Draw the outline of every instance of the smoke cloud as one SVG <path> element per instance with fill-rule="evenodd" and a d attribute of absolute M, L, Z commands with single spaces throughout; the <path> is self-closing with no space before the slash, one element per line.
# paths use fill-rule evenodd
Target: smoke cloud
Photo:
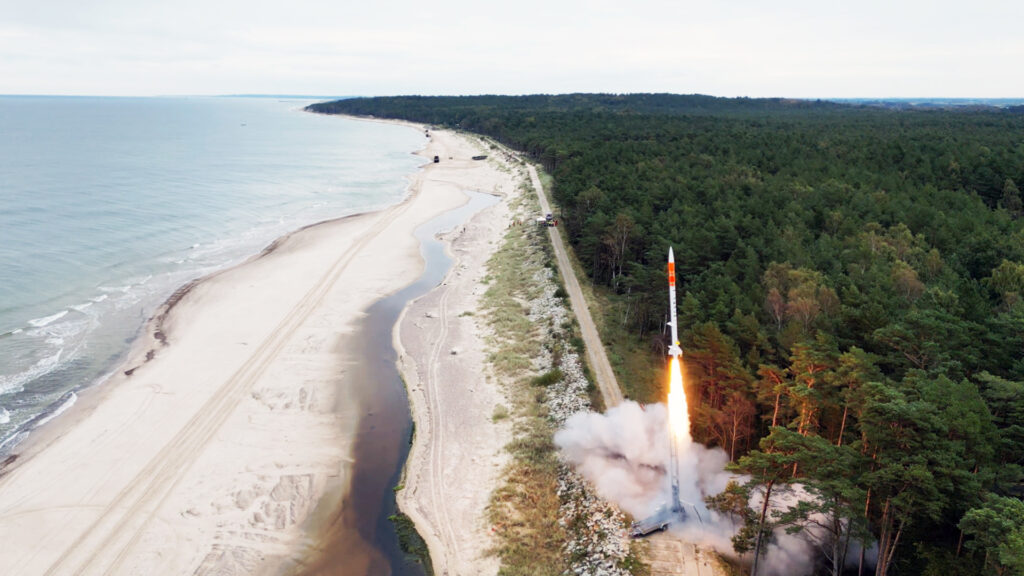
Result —
<path fill-rule="evenodd" d="M 627 401 L 601 414 L 590 412 L 574 414 L 553 438 L 564 460 L 569 463 L 594 486 L 597 493 L 637 519 L 646 518 L 671 502 L 671 481 L 668 475 L 670 442 L 667 410 L 664 404 L 641 405 L 632 401 Z M 686 515 L 685 522 L 672 524 L 670 529 L 687 541 L 711 547 L 726 556 L 735 557 L 731 540 L 738 527 L 733 520 L 708 510 L 703 502 L 705 498 L 722 492 L 732 478 L 742 482 L 746 479 L 726 471 L 728 456 L 723 450 L 685 441 L 678 449 L 680 495 Z M 768 547 L 763 574 L 767 576 L 795 576 L 812 573 L 814 549 L 804 534 L 789 534 L 780 529 L 774 534 L 773 543 Z M 773 493 L 773 508 L 786 509 L 798 496 L 792 494 L 778 500 Z M 750 503 L 758 506 L 756 494 Z"/>
<path fill-rule="evenodd" d="M 660 504 L 658 500 L 664 491 L 669 444 L 665 406 L 658 404 L 645 407 L 628 400 L 604 414 L 589 412 L 580 412 L 568 418 L 563 429 L 556 433 L 554 440 L 565 460 L 571 464 L 592 484 L 601 497 L 617 504 L 621 509 L 635 517 L 643 517 L 654 512 Z"/>

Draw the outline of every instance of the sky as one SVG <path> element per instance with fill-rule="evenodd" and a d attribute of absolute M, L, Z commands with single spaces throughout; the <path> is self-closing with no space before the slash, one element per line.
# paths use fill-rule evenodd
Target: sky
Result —
<path fill-rule="evenodd" d="M 758 97 L 831 98 L 953 97 L 1024 98 L 1024 32 L 1024 2 L 985 0 L 790 1 L 786 0 L 629 0 L 609 1 L 513 0 L 502 2 L 483 0 L 170 0 L 0 0 L 0 94 L 143 95 L 300 94 L 328 96 L 419 94 L 511 94 L 585 92 L 665 92 Z"/>

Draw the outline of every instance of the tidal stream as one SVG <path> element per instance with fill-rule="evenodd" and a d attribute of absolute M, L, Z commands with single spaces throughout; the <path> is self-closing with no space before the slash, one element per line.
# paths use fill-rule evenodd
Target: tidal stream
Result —
<path fill-rule="evenodd" d="M 413 430 L 406 389 L 396 366 L 397 355 L 392 343 L 392 332 L 402 310 L 411 301 L 424 295 L 441 283 L 451 267 L 453 261 L 446 253 L 444 243 L 436 239 L 437 235 L 464 224 L 478 212 L 498 202 L 499 198 L 488 194 L 467 191 L 470 200 L 462 206 L 444 213 L 419 226 L 415 231 L 425 263 L 424 273 L 414 283 L 372 305 L 368 310 L 361 329 L 361 360 L 347 373 L 344 381 L 360 385 L 354 396 L 363 408 L 353 451 L 355 461 L 350 492 L 341 505 L 340 515 L 329 532 L 322 557 L 301 574 L 424 576 L 424 568 L 401 550 L 395 525 L 388 517 L 397 511 L 393 488 L 399 481 L 411 444 Z"/>

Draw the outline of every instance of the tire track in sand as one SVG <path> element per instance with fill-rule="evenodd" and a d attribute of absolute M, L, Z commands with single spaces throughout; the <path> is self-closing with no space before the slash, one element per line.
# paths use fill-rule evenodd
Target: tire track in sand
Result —
<path fill-rule="evenodd" d="M 342 254 L 288 313 L 231 377 L 224 382 L 168 443 L 125 486 L 111 501 L 97 519 L 72 543 L 46 572 L 46 576 L 62 574 L 115 574 L 163 503 L 184 477 L 205 446 L 227 419 L 250 386 L 263 374 L 287 343 L 292 335 L 318 305 L 350 263 L 372 239 L 376 237 L 411 205 L 416 188 L 412 196 L 400 204 L 390 208 Z M 118 550 L 112 562 L 108 562 L 110 550 Z"/>
<path fill-rule="evenodd" d="M 432 392 L 429 396 L 430 400 L 430 416 L 433 439 L 430 443 L 430 452 L 431 500 L 434 516 L 438 522 L 437 530 L 443 541 L 446 556 L 455 558 L 459 556 L 458 544 L 448 512 L 444 486 L 444 459 L 443 455 L 444 435 L 444 418 L 440 400 L 441 386 L 439 371 L 441 352 L 448 338 L 448 299 L 450 290 L 444 279 L 438 305 L 439 329 L 431 354 L 427 374 L 428 381 L 426 389 Z"/>

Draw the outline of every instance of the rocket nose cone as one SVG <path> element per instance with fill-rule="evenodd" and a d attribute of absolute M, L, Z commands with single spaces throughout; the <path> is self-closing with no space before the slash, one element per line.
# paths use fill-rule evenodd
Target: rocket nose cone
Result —
<path fill-rule="evenodd" d="M 674 263 L 674 256 L 672 247 L 670 247 L 669 250 L 668 257 L 668 261 Z"/>

